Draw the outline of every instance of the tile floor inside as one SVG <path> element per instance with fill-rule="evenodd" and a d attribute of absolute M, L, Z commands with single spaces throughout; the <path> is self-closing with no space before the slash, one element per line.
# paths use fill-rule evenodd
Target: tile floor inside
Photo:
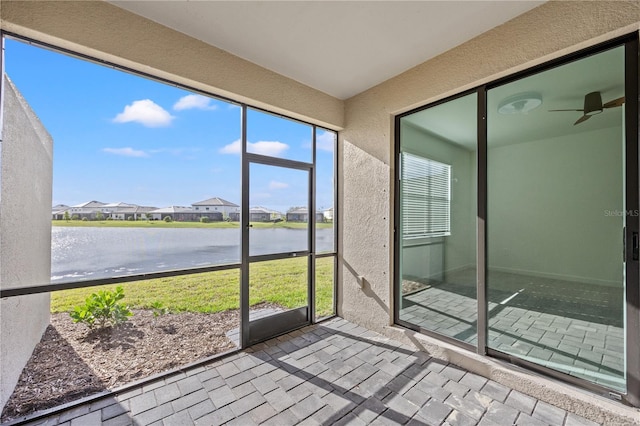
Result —
<path fill-rule="evenodd" d="M 489 328 L 488 333 L 488 347 L 581 378 L 621 391 L 625 390 L 624 363 L 623 295 L 621 286 L 617 288 L 521 275 L 503 272 L 489 271 L 487 286 Z M 476 345 L 477 307 L 475 284 L 475 269 L 467 269 L 447 276 L 444 282 L 437 283 L 431 282 L 427 288 L 404 296 L 400 315 L 401 319 L 417 326 Z"/>

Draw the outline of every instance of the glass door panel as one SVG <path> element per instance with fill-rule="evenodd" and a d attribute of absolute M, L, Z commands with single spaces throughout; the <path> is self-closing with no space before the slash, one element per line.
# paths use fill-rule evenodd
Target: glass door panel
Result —
<path fill-rule="evenodd" d="M 254 163 L 250 163 L 249 213 L 250 233 L 250 256 L 268 255 L 280 253 L 303 252 L 309 250 L 309 216 L 308 212 L 309 198 L 309 172 L 305 170 L 294 169 Z"/>
<path fill-rule="evenodd" d="M 258 342 L 308 324 L 311 320 L 309 310 L 310 286 L 310 225 L 315 219 L 309 215 L 310 195 L 310 168 L 299 169 L 276 165 L 248 162 L 249 174 L 248 217 L 242 220 L 248 228 L 248 303 L 249 307 L 247 344 Z"/>
<path fill-rule="evenodd" d="M 619 47 L 494 88 L 487 92 L 488 128 L 487 179 L 487 250 L 488 348 L 620 391 L 625 391 L 625 285 L 623 255 L 623 233 L 625 225 L 625 175 L 623 109 L 624 97 L 624 47 Z"/>
<path fill-rule="evenodd" d="M 477 118 L 477 95 L 473 93 L 401 118 L 400 157 L 400 274 L 398 319 L 413 326 L 473 345 L 477 342 L 476 258 Z"/>
<path fill-rule="evenodd" d="M 308 303 L 308 256 L 257 262 L 251 263 L 249 284 L 250 298 L 250 321 L 275 315 L 290 310 L 306 307 Z"/>

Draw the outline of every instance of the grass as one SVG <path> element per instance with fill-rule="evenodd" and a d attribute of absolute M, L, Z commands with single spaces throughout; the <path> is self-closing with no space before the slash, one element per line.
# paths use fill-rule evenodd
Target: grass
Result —
<path fill-rule="evenodd" d="M 90 221 L 72 220 L 68 221 L 62 220 L 52 220 L 52 226 L 57 227 L 103 227 L 126 228 L 224 228 L 240 228 L 239 222 L 225 222 L 227 221 L 206 223 L 194 222 L 166 222 L 162 220 L 150 221 L 143 220 L 133 221 L 116 220 Z M 289 222 L 284 221 L 276 223 L 268 222 L 251 222 L 252 228 L 276 228 L 299 229 L 306 229 L 309 224 L 302 222 Z M 330 222 L 316 223 L 316 229 L 331 228 L 334 224 Z"/>
<path fill-rule="evenodd" d="M 211 313 L 239 308 L 239 297 L 240 275 L 239 270 L 224 270 L 213 272 L 156 279 L 120 284 L 124 290 L 125 297 L 122 301 L 134 309 L 150 309 L 155 302 L 159 302 L 172 312 L 188 312 Z M 307 257 L 254 263 L 250 267 L 250 306 L 263 302 L 274 303 L 288 309 L 307 305 Z M 317 259 L 316 264 L 316 314 L 318 318 L 333 314 L 333 257 Z M 51 296 L 51 313 L 68 312 L 78 305 L 82 305 L 88 296 L 99 289 L 94 287 L 53 292 Z M 113 290 L 119 285 L 100 286 L 100 289 Z"/>

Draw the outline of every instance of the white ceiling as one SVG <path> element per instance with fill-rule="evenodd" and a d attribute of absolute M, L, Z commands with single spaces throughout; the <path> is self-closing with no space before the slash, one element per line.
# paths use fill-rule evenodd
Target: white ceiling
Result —
<path fill-rule="evenodd" d="M 166 1 L 148 0 L 142 1 L 116 0 L 111 3 L 193 37 L 340 99 L 347 99 L 521 14 L 545 2 L 543 1 L 284 1 Z"/>
<path fill-rule="evenodd" d="M 549 112 L 553 109 L 582 109 L 585 94 L 595 91 L 600 91 L 604 103 L 624 96 L 624 47 L 618 47 L 613 49 L 500 86 L 488 91 L 487 95 L 488 131 L 488 142 L 490 147 L 539 140 L 591 131 L 615 126 L 620 127 L 622 122 L 622 108 L 606 109 L 601 113 L 580 124 L 574 126 L 575 121 L 582 116 L 582 112 Z M 417 112 L 406 117 L 406 121 L 438 137 L 475 151 L 477 136 L 476 120 L 477 102 L 475 94 L 473 94 Z M 535 92 L 542 98 L 542 105 L 526 114 L 505 115 L 498 113 L 498 106 L 504 100 L 514 95 Z"/>

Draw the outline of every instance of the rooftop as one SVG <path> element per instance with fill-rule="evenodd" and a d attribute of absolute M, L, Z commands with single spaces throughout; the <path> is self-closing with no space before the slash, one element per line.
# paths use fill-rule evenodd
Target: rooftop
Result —
<path fill-rule="evenodd" d="M 229 201 L 222 199 L 218 197 L 215 197 L 202 201 L 191 204 L 194 206 L 222 206 L 239 207 L 238 205 Z"/>

